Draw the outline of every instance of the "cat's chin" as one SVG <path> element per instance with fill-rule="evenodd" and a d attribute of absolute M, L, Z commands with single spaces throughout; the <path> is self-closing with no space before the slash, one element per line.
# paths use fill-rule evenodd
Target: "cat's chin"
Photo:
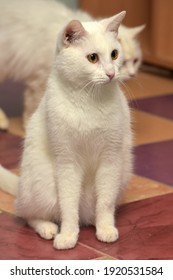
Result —
<path fill-rule="evenodd" d="M 119 79 L 115 78 L 111 80 L 109 79 L 110 80 L 106 80 L 102 83 L 103 87 L 104 85 L 108 85 L 115 84 L 117 82 L 118 82 Z"/>

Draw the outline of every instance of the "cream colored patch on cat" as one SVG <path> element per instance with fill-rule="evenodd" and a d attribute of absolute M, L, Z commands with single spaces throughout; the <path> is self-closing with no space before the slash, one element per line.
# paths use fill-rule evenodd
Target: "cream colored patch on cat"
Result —
<path fill-rule="evenodd" d="M 56 53 L 53 65 L 48 81 L 47 89 L 36 111 L 31 118 L 27 127 L 18 188 L 17 184 L 18 178 L 2 167 L 0 169 L 0 185 L 5 191 L 17 194 L 16 203 L 16 214 L 27 220 L 28 224 L 44 239 L 54 239 L 53 246 L 58 249 L 66 249 L 73 248 L 77 243 L 80 225 L 95 225 L 97 238 L 104 242 L 115 242 L 118 238 L 118 231 L 115 224 L 115 211 L 118 199 L 122 191 L 127 184 L 132 172 L 132 138 L 130 112 L 127 101 L 119 86 L 118 81 L 120 77 L 119 71 L 122 63 L 122 53 L 121 46 L 117 39 L 119 26 L 126 13 L 122 12 L 112 17 L 96 22 L 81 22 L 77 20 L 72 21 L 58 34 Z"/>

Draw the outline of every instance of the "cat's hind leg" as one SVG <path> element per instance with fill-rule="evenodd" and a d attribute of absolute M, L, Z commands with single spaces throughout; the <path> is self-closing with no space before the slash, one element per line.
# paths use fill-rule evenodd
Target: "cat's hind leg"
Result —
<path fill-rule="evenodd" d="M 43 238 L 48 240 L 53 239 L 57 235 L 58 231 L 58 225 L 57 225 L 54 223 L 53 222 L 40 219 L 30 219 L 32 220 L 28 220 L 28 224 Z"/>

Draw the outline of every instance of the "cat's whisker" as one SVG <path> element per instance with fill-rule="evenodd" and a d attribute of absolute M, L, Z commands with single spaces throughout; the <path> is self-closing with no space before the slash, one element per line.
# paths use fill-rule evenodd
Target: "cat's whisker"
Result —
<path fill-rule="evenodd" d="M 122 85 L 126 90 L 126 95 L 129 95 L 129 97 L 127 97 L 130 103 L 133 104 L 135 104 L 131 106 L 136 108 L 137 107 L 138 107 L 137 101 L 134 95 L 133 94 L 132 90 L 130 88 L 125 82 L 121 81 L 120 80 L 120 84 L 122 84 Z"/>
<path fill-rule="evenodd" d="M 104 80 L 105 79 L 102 79 L 98 78 L 97 80 L 96 78 L 91 89 L 92 99 L 94 101 L 96 101 L 100 99 L 101 87 Z"/>
<path fill-rule="evenodd" d="M 136 75 L 133 79 L 135 83 L 139 86 L 140 90 L 138 91 L 141 92 L 139 91 L 144 89 L 143 83 L 142 85 L 141 81 L 139 81 L 139 79 Z"/>
<path fill-rule="evenodd" d="M 119 82 L 124 88 L 126 92 L 126 95 L 130 95 L 128 97 L 129 100 L 131 100 L 135 99 L 135 96 L 134 96 L 132 91 L 125 81 L 119 80 Z"/>
<path fill-rule="evenodd" d="M 79 92 L 79 94 L 83 91 L 88 87 L 91 85 L 92 85 L 93 81 L 89 81 L 88 83 L 84 84 L 84 85 Z"/>
<path fill-rule="evenodd" d="M 94 82 L 90 90 L 90 92 L 92 99 L 93 102 L 95 102 L 96 98 L 96 94 L 95 93 L 96 89 L 96 85 Z"/>

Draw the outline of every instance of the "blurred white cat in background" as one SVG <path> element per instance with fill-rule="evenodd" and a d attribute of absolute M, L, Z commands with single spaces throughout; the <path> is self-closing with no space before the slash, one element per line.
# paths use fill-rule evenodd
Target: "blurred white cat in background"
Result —
<path fill-rule="evenodd" d="M 123 64 L 121 68 L 121 79 L 124 81 L 134 77 L 138 71 L 140 66 L 141 66 L 142 60 L 142 52 L 140 46 L 139 41 L 137 37 L 142 31 L 145 27 L 145 25 L 143 25 L 131 28 L 121 25 L 119 31 L 119 38 L 124 54 L 124 60 Z"/>
<path fill-rule="evenodd" d="M 21 81 L 25 83 L 26 87 L 24 94 L 24 104 L 23 121 L 25 126 L 29 118 L 35 110 L 44 92 L 55 51 L 55 44 L 58 31 L 66 23 L 73 19 L 77 19 L 83 21 L 89 21 L 94 19 L 91 16 L 84 12 L 79 10 L 72 10 L 60 2 L 53 0 L 0 0 L 0 81 L 7 79 L 11 79 L 17 81 Z M 137 72 L 142 60 L 142 55 L 137 36 L 143 30 L 144 26 L 129 28 L 121 25 L 120 30 L 119 37 L 124 53 L 124 63 L 121 70 L 121 78 L 123 81 L 133 77 Z M 8 129 L 9 122 L 4 112 L 0 108 L 0 129 Z"/>

